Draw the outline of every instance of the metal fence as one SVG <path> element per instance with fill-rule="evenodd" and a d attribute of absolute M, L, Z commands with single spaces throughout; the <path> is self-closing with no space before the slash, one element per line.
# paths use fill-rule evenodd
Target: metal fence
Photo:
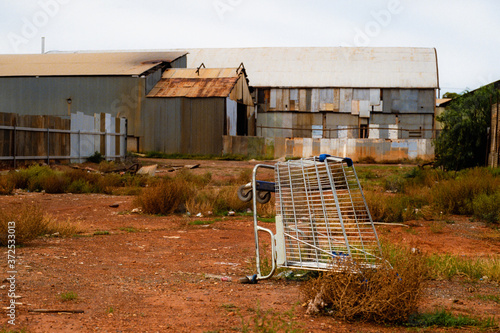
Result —
<path fill-rule="evenodd" d="M 0 113 L 0 161 L 12 161 L 15 168 L 18 161 L 44 161 L 49 165 L 50 161 L 61 160 L 69 160 L 76 163 L 83 162 L 98 151 L 107 161 L 125 157 L 126 151 L 126 140 L 127 124 L 125 118 L 116 118 L 103 113 L 91 116 L 78 112 L 68 117 L 44 116 L 22 116 L 11 113 Z"/>
<path fill-rule="evenodd" d="M 415 129 L 403 128 L 397 126 L 372 124 L 369 126 L 339 126 L 335 128 L 330 128 L 319 125 L 317 126 L 313 125 L 309 128 L 301 127 L 271 126 L 256 125 L 257 136 L 266 136 L 266 130 L 277 130 L 288 131 L 288 133 L 299 134 L 297 135 L 283 135 L 286 137 L 300 137 L 323 138 L 357 138 L 380 139 L 424 138 L 437 138 L 442 130 L 419 128 Z"/>

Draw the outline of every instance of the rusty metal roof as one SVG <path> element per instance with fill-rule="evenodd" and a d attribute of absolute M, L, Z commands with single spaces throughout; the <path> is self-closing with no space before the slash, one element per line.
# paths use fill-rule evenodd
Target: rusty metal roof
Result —
<path fill-rule="evenodd" d="M 187 62 L 187 67 L 195 67 L 203 62 L 208 67 L 232 67 L 244 62 L 251 85 L 255 87 L 343 87 L 366 88 L 438 88 L 439 84 L 438 79 L 437 54 L 435 48 L 387 47 L 263 47 L 261 48 L 220 48 L 188 49 Z"/>
<path fill-rule="evenodd" d="M 228 97 L 236 84 L 240 78 L 240 74 L 238 73 L 236 68 L 219 68 L 215 69 L 211 68 L 205 69 L 206 68 L 196 69 L 189 68 L 187 69 L 169 69 L 164 72 L 162 78 L 150 92 L 146 97 L 185 97 L 194 98 L 217 97 Z"/>
<path fill-rule="evenodd" d="M 168 52 L 112 52 L 90 53 L 65 53 L 0 55 L 0 77 L 25 76 L 76 76 L 115 75 L 139 75 L 159 64 L 163 62 L 171 62 L 187 53 L 183 51 L 170 51 Z"/>

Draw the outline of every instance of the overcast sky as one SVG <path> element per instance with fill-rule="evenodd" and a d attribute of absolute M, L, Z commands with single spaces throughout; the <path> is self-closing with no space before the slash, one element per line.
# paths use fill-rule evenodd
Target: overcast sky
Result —
<path fill-rule="evenodd" d="M 2 0 L 0 15 L 0 54 L 25 53 L 41 53 L 41 36 L 46 38 L 45 51 L 104 50 L 163 50 L 177 48 L 226 47 L 319 46 L 378 46 L 435 47 L 438 54 L 441 93 L 448 91 L 460 92 L 466 89 L 474 89 L 489 82 L 500 80 L 500 68 L 498 58 L 500 47 L 500 0 L 276 0 L 41 0 Z"/>

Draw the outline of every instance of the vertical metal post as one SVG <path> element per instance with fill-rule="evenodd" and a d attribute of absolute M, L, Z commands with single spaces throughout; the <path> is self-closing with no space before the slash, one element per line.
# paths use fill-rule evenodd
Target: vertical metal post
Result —
<path fill-rule="evenodd" d="M 108 149 L 107 148 L 108 143 L 107 140 L 107 131 L 105 128 L 104 135 L 104 158 L 107 162 L 108 159 L 107 154 Z"/>
<path fill-rule="evenodd" d="M 50 165 L 50 130 L 51 129 L 47 128 L 47 165 Z"/>
<path fill-rule="evenodd" d="M 17 133 L 16 129 L 16 125 L 14 123 L 13 130 L 13 166 L 15 169 L 17 165 L 16 162 L 16 150 L 17 144 L 16 139 Z"/>
<path fill-rule="evenodd" d="M 77 139 L 78 143 L 78 163 L 81 163 L 81 130 L 78 130 L 78 141 Z"/>

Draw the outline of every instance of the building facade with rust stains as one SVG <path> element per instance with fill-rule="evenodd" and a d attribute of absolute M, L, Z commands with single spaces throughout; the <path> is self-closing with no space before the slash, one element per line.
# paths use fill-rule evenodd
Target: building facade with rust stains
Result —
<path fill-rule="evenodd" d="M 223 148 L 223 136 L 247 136 L 249 131 L 253 131 L 252 124 L 248 122 L 249 115 L 254 107 L 244 68 L 201 68 L 169 69 L 164 72 L 161 79 L 147 95 L 143 120 L 154 135 L 149 136 L 144 144 L 146 150 L 160 151 L 165 153 L 204 154 L 221 155 Z"/>
<path fill-rule="evenodd" d="M 434 135 L 434 121 L 436 92 L 439 88 L 437 54 L 434 48 L 371 48 L 341 47 L 279 48 L 199 49 L 188 49 L 187 66 L 203 63 L 211 67 L 229 66 L 242 63 L 247 70 L 255 104 L 254 113 L 256 120 L 256 136 L 282 141 L 278 138 L 297 141 L 312 139 L 316 146 L 321 145 L 320 140 L 356 140 L 356 147 L 365 147 L 365 155 L 380 155 L 379 150 L 370 148 L 376 140 L 429 140 L 425 142 L 418 142 L 418 146 L 426 146 L 424 156 L 429 159 L 433 153 L 430 142 Z M 406 145 L 397 142 L 393 146 L 399 150 Z M 298 155 L 287 151 L 286 156 Z"/>

